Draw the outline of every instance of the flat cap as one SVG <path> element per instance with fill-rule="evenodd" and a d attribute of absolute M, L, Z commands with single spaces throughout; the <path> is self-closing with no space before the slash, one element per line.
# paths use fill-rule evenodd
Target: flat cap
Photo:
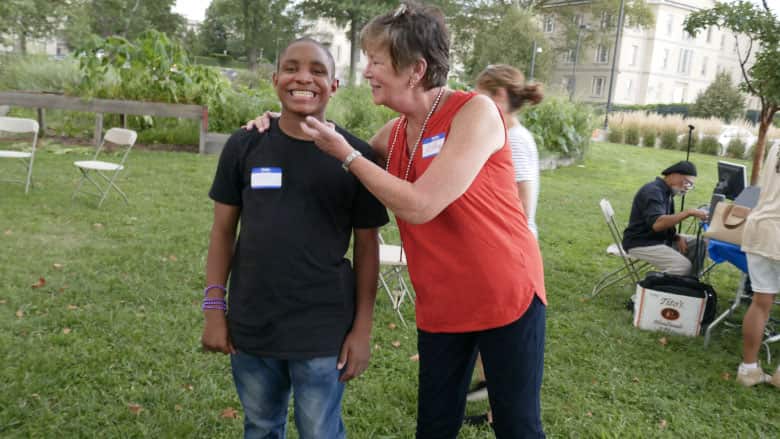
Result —
<path fill-rule="evenodd" d="M 691 176 L 697 176 L 697 172 L 696 168 L 694 164 L 688 161 L 680 161 L 662 171 L 662 175 L 667 175 L 675 173 Z"/>

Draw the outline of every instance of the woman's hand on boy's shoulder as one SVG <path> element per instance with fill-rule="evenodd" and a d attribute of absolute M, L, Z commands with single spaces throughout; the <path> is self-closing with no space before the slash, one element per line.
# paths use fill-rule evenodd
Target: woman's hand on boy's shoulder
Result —
<path fill-rule="evenodd" d="M 248 121 L 242 128 L 248 131 L 250 131 L 254 129 L 261 133 L 269 129 L 270 125 L 271 119 L 279 118 L 281 114 L 276 112 L 266 111 L 266 112 L 252 120 Z"/>

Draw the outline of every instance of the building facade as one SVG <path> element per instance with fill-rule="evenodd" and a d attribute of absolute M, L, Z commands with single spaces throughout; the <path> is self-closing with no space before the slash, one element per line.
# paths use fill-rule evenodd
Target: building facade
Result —
<path fill-rule="evenodd" d="M 332 20 L 320 18 L 304 27 L 306 30 L 303 36 L 311 37 L 320 42 L 328 48 L 333 55 L 336 66 L 336 76 L 342 85 L 346 85 L 349 78 L 349 74 L 351 43 L 348 37 L 347 28 L 338 26 Z M 362 51 L 359 51 L 355 77 L 356 84 L 362 83 L 363 79 L 362 74 L 363 70 L 366 65 L 366 58 Z"/>
<path fill-rule="evenodd" d="M 626 22 L 620 41 L 614 83 L 612 102 L 616 104 L 637 105 L 660 103 L 691 103 L 714 80 L 717 72 L 722 71 L 729 72 L 735 84 L 743 78 L 739 62 L 740 55 L 744 56 L 748 43 L 745 37 L 736 38 L 731 32 L 713 26 L 702 31 L 695 37 L 691 37 L 683 28 L 685 18 L 695 10 L 712 8 L 714 0 L 646 0 L 654 16 L 654 22 L 644 29 Z M 600 45 L 582 50 L 577 60 L 572 49 L 564 51 L 554 70 L 550 85 L 573 93 L 576 99 L 594 103 L 603 103 L 607 100 L 614 41 L 613 35 L 611 45 Z M 617 10 L 614 17 L 604 16 L 600 17 L 582 16 L 581 21 L 591 29 L 604 25 L 604 20 L 617 19 Z M 546 15 L 543 19 L 543 32 L 554 35 L 557 29 L 554 15 Z M 757 104 L 756 97 L 747 100 L 748 108 L 754 108 Z"/>

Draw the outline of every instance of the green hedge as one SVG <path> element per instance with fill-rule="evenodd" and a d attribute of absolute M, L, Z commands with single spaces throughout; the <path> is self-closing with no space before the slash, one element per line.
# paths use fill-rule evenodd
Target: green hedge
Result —
<path fill-rule="evenodd" d="M 592 110 L 586 104 L 570 102 L 567 98 L 556 96 L 547 96 L 540 104 L 525 108 L 520 115 L 521 121 L 534 136 L 538 147 L 565 157 L 583 158 L 588 149 L 592 131 L 595 127 L 595 121 Z"/>

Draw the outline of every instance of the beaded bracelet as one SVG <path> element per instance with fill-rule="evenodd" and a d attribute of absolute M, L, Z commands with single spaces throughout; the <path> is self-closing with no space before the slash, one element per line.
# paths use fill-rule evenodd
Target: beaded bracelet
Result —
<path fill-rule="evenodd" d="M 224 298 L 204 298 L 202 305 L 202 311 L 211 310 L 216 310 L 227 311 L 227 307 L 226 302 Z"/>
<path fill-rule="evenodd" d="M 224 285 L 215 284 L 205 287 L 203 292 L 205 298 L 211 289 L 217 289 L 222 290 L 223 294 L 227 294 L 227 291 Z"/>

